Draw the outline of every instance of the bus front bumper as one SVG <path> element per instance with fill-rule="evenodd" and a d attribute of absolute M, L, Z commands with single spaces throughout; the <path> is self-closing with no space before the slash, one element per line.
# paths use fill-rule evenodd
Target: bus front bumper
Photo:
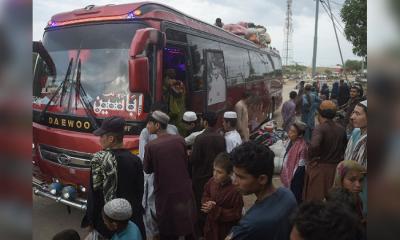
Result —
<path fill-rule="evenodd" d="M 66 205 L 72 207 L 79 209 L 83 211 L 86 211 L 87 205 L 86 207 L 87 201 L 87 200 L 80 198 L 76 198 L 73 200 L 66 199 L 59 195 L 53 195 L 50 191 L 47 184 L 41 182 L 37 180 L 33 180 L 32 185 L 33 189 L 33 193 L 38 196 L 44 197 L 55 201 Z"/>

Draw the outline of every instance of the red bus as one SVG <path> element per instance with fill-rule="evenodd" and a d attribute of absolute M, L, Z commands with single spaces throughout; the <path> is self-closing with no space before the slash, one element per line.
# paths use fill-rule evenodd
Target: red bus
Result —
<path fill-rule="evenodd" d="M 121 116 L 126 119 L 124 146 L 137 154 L 139 134 L 146 124 L 146 119 L 152 104 L 163 100 L 163 82 L 167 69 L 173 69 L 185 88 L 185 109 L 200 113 L 208 110 L 222 112 L 232 108 L 246 90 L 263 98 L 265 113 L 271 113 L 282 103 L 282 68 L 281 59 L 278 52 L 269 48 L 261 49 L 253 43 L 219 28 L 186 15 L 170 7 L 160 4 L 143 2 L 129 4 L 98 6 L 90 5 L 84 8 L 54 15 L 48 23 L 41 42 L 34 43 L 34 71 L 33 98 L 33 133 L 34 193 L 81 209 L 85 208 L 85 192 L 88 185 L 91 155 L 100 149 L 98 138 L 91 134 L 101 123 L 104 118 L 114 115 Z M 69 185 L 68 190 L 62 188 Z"/>

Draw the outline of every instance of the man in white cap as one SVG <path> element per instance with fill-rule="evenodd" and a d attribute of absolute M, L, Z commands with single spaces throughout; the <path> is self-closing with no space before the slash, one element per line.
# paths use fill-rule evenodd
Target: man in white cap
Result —
<path fill-rule="evenodd" d="M 191 111 L 186 111 L 183 116 L 182 121 L 187 131 L 187 136 L 185 137 L 185 141 L 187 146 L 190 147 L 192 146 L 196 137 L 200 134 L 204 132 L 204 129 L 201 129 L 201 127 L 199 124 L 199 120 L 195 112 Z"/>
<path fill-rule="evenodd" d="M 226 151 L 229 153 L 236 147 L 242 143 L 242 140 L 240 135 L 236 129 L 237 121 L 237 113 L 232 111 L 228 111 L 224 113 L 224 117 L 223 122 L 222 124 L 225 132 L 224 137 L 225 135 L 226 147 Z"/>
<path fill-rule="evenodd" d="M 144 208 L 144 213 L 143 218 L 146 231 L 146 237 L 151 239 L 159 235 L 157 223 L 154 217 L 156 211 L 155 206 L 154 183 L 154 174 L 144 174 L 144 193 L 143 197 L 142 204 Z M 150 134 L 146 127 L 142 129 L 139 138 L 139 153 L 138 155 L 143 162 L 145 151 L 145 147 L 147 143 L 157 138 L 157 134 Z M 151 112 L 158 110 L 167 113 L 167 105 L 160 102 L 155 102 L 151 108 Z M 179 134 L 177 128 L 173 124 L 168 124 L 166 129 L 167 133 L 175 135 L 175 134 Z"/>
<path fill-rule="evenodd" d="M 138 155 L 143 162 L 145 146 L 148 142 L 157 138 L 157 134 L 151 134 L 149 133 L 147 127 L 143 128 L 140 134 L 139 141 L 139 153 Z M 167 113 L 167 105 L 163 103 L 159 102 L 157 102 L 153 104 L 151 108 L 151 112 L 153 112 L 157 110 Z M 176 126 L 169 123 L 167 126 L 167 129 L 166 129 L 169 134 L 179 134 L 178 130 Z"/>
<path fill-rule="evenodd" d="M 196 214 L 194 196 L 192 189 L 192 183 L 189 176 L 188 165 L 188 159 L 186 153 L 186 145 L 182 136 L 168 134 L 166 130 L 168 123 L 170 119 L 168 115 L 160 111 L 155 111 L 151 114 L 147 124 L 147 128 L 150 134 L 157 134 L 157 139 L 149 142 L 145 148 L 144 163 L 144 171 L 148 174 L 154 173 L 154 187 L 156 215 L 156 220 L 158 227 L 160 239 L 177 239 L 181 236 L 193 236 L 194 232 Z"/>
<path fill-rule="evenodd" d="M 140 231 L 136 224 L 130 221 L 132 214 L 132 209 L 130 203 L 125 199 L 121 198 L 117 198 L 108 202 L 104 205 L 103 212 L 103 220 L 108 229 L 114 233 L 112 237 L 113 240 L 123 239 L 136 240 L 141 240 L 143 239 L 141 235 Z"/>

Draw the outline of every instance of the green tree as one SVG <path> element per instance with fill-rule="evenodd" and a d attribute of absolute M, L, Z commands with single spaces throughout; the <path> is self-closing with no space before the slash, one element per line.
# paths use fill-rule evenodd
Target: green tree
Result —
<path fill-rule="evenodd" d="M 329 69 L 325 69 L 324 73 L 328 76 L 330 76 L 332 73 L 333 72 Z"/>
<path fill-rule="evenodd" d="M 346 71 L 350 71 L 348 72 L 354 71 L 358 72 L 360 71 L 362 67 L 362 63 L 361 61 L 353 60 L 347 60 L 345 63 L 345 67 Z"/>
<path fill-rule="evenodd" d="M 291 65 L 285 66 L 283 68 L 284 73 L 291 74 L 299 74 L 305 72 L 307 69 L 307 67 L 302 65 L 296 64 L 295 65 Z"/>
<path fill-rule="evenodd" d="M 296 64 L 294 67 L 296 72 L 301 72 L 299 73 L 306 71 L 307 69 L 307 67 L 303 65 Z"/>
<path fill-rule="evenodd" d="M 363 57 L 367 55 L 367 0 L 346 0 L 341 11 L 341 17 L 345 25 L 344 32 L 347 39 L 352 43 L 353 47 L 353 53 L 357 55 Z"/>

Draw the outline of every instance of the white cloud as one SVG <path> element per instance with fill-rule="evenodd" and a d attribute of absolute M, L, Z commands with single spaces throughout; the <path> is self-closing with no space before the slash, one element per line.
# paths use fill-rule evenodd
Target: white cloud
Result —
<path fill-rule="evenodd" d="M 228 1 L 222 0 L 211 1 L 205 0 L 156 0 L 155 2 L 164 3 L 180 11 L 198 19 L 212 24 L 217 17 L 220 17 L 224 23 L 235 23 L 241 21 L 252 22 L 266 26 L 272 38 L 272 45 L 278 49 L 282 49 L 284 35 L 283 25 L 284 25 L 286 1 L 282 0 L 265 1 L 261 0 L 232 0 Z M 313 48 L 314 30 L 314 16 L 310 15 L 312 7 L 316 2 L 306 3 L 294 3 L 294 8 L 293 12 L 297 14 L 293 16 L 294 26 L 293 43 L 294 55 L 294 60 L 305 65 L 311 65 Z M 58 13 L 80 8 L 93 3 L 93 0 L 83 0 L 79 1 L 71 0 L 56 1 L 50 0 L 37 0 L 33 2 L 33 39 L 37 40 L 41 39 L 45 27 L 51 16 Z M 332 24 L 321 8 L 320 17 L 317 65 L 330 66 L 340 63 L 340 59 L 333 30 Z M 339 33 L 344 59 L 359 59 L 352 52 L 351 44 Z M 110 4 L 110 0 L 95 0 L 96 5 L 103 5 Z M 111 2 L 115 4 L 132 2 L 135 0 L 122 0 Z"/>

